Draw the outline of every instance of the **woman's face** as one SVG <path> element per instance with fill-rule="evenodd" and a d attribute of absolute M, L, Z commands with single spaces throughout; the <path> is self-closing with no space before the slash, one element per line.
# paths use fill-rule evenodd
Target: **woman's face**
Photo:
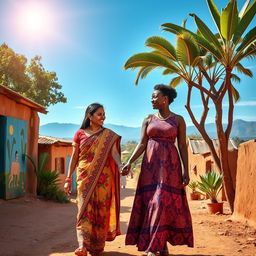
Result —
<path fill-rule="evenodd" d="M 92 124 L 99 126 L 102 126 L 106 117 L 105 116 L 105 112 L 103 108 L 98 108 L 100 109 L 97 109 L 95 113 L 93 115 L 89 115 L 90 120 Z"/>
<path fill-rule="evenodd" d="M 152 105 L 153 109 L 160 109 L 167 101 L 167 97 L 163 95 L 160 91 L 156 90 L 155 90 L 152 95 L 151 100 Z"/>

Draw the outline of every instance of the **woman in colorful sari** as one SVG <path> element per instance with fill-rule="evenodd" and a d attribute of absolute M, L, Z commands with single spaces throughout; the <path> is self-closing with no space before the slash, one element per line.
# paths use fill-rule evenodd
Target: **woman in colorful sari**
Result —
<path fill-rule="evenodd" d="M 126 237 L 126 245 L 137 245 L 139 251 L 145 251 L 148 256 L 154 256 L 159 252 L 161 256 L 169 256 L 167 242 L 173 245 L 187 245 L 193 248 L 193 238 L 191 218 L 184 187 L 189 183 L 187 146 L 186 145 L 186 128 L 184 120 L 182 117 L 170 111 L 169 107 L 176 95 L 175 89 L 164 85 L 155 85 L 151 100 L 153 108 L 159 111 L 155 114 L 149 115 L 144 120 L 142 127 L 142 135 L 140 143 L 137 146 L 128 162 L 122 169 L 130 169 L 133 162 L 145 151 L 133 206 Z M 176 137 L 180 156 L 175 144 Z M 182 170 L 180 158 L 181 158 L 183 165 Z"/>
<path fill-rule="evenodd" d="M 120 235 L 120 224 L 119 220 L 120 204 L 120 176 L 119 172 L 122 167 L 120 155 L 120 137 L 111 130 L 103 127 L 105 116 L 104 108 L 101 104 L 93 103 L 87 108 L 81 128 L 75 133 L 73 145 L 73 150 L 68 173 L 64 187 L 66 193 L 69 194 L 71 189 L 71 178 L 76 166 L 77 180 L 77 203 L 78 209 L 76 229 L 79 247 L 75 251 L 76 255 L 86 256 L 88 251 L 93 256 L 99 255 L 104 250 L 105 242 L 114 240 L 117 235 Z"/>

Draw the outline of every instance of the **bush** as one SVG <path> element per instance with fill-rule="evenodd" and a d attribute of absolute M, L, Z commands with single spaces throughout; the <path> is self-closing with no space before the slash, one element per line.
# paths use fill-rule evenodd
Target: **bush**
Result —
<path fill-rule="evenodd" d="M 44 153 L 40 155 L 38 164 L 38 168 L 37 168 L 34 160 L 30 156 L 26 155 L 31 162 L 32 162 L 37 178 L 37 193 L 38 195 L 43 197 L 48 200 L 51 200 L 62 203 L 66 203 L 70 201 L 65 193 L 65 192 L 58 187 L 60 181 L 59 177 L 59 173 L 55 172 L 57 171 L 44 170 L 44 166 L 46 162 L 48 157 L 48 153 Z"/>

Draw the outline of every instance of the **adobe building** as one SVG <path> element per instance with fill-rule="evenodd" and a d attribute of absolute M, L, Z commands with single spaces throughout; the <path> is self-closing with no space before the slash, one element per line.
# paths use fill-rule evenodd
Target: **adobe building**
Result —
<path fill-rule="evenodd" d="M 48 136 L 39 135 L 38 144 L 38 156 L 39 158 L 42 153 L 46 153 L 49 155 L 48 156 L 44 170 L 49 170 L 53 171 L 55 170 L 59 173 L 61 181 L 59 185 L 62 190 L 64 185 L 64 184 L 67 174 L 70 160 L 72 153 L 72 140 L 67 140 L 65 139 Z M 74 172 L 72 179 L 72 191 L 74 192 L 76 189 L 76 175 Z"/>
<path fill-rule="evenodd" d="M 252 226 L 256 229 L 256 187 L 255 183 L 256 179 L 256 140 L 250 140 L 239 145 L 238 149 L 237 172 L 237 176 L 236 193 L 235 197 L 233 218 L 240 221 L 245 222 Z"/>
<path fill-rule="evenodd" d="M 187 149 L 188 147 L 188 165 L 190 177 L 191 181 L 199 181 L 199 175 L 204 175 L 207 171 L 213 170 L 217 173 L 219 171 L 217 167 L 213 157 L 207 144 L 203 139 L 196 139 L 188 138 Z M 236 175 L 237 163 L 238 151 L 232 139 L 229 139 L 228 147 L 229 165 L 232 172 L 232 181 L 235 188 L 236 180 Z M 213 139 L 213 143 L 218 155 L 219 149 L 219 139 Z M 225 199 L 224 193 L 222 193 L 222 199 Z"/>
<path fill-rule="evenodd" d="M 202 139 L 194 139 L 188 138 L 188 145 L 187 143 L 188 151 L 188 167 L 190 171 L 192 181 L 193 180 L 197 180 L 200 174 L 201 175 L 202 175 L 211 170 L 218 171 L 218 169 L 211 153 L 209 147 L 206 142 Z M 237 150 L 237 148 L 232 140 L 230 138 L 228 146 L 229 156 L 229 163 L 230 167 L 234 170 L 236 170 Z M 213 139 L 212 141 L 215 148 L 218 154 L 219 148 L 219 142 L 217 139 Z"/>
<path fill-rule="evenodd" d="M 35 162 L 37 162 L 38 152 L 38 146 L 39 120 L 38 112 L 46 114 L 47 113 L 46 108 L 4 86 L 0 86 L 0 198 L 5 199 L 9 199 L 27 195 L 36 196 L 36 176 L 32 165 L 25 155 L 26 154 L 33 158 Z"/>

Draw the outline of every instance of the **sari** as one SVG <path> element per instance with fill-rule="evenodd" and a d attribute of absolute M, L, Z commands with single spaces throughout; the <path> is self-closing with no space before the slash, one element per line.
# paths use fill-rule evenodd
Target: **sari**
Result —
<path fill-rule="evenodd" d="M 80 129 L 79 131 L 83 133 L 83 139 L 81 138 L 79 142 L 79 157 L 77 171 L 77 203 L 78 209 L 76 229 L 77 233 L 78 243 L 86 247 L 89 252 L 100 252 L 104 250 L 105 242 L 114 240 L 117 235 L 120 235 L 120 223 L 119 219 L 120 211 L 120 177 L 118 169 L 111 154 L 111 149 L 114 143 L 117 143 L 120 149 L 120 136 L 108 129 L 104 128 L 101 130 L 88 137 L 85 135 L 84 131 Z M 75 144 L 78 141 L 74 139 Z"/>

